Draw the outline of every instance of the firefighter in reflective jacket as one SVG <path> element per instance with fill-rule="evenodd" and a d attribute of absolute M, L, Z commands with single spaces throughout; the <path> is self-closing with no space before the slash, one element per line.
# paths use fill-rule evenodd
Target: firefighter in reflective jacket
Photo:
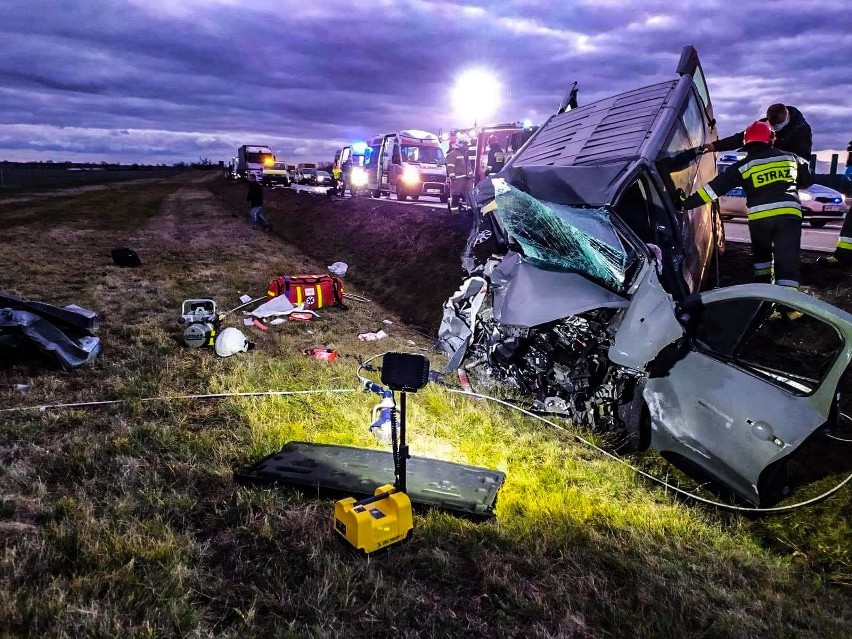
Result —
<path fill-rule="evenodd" d="M 462 202 L 470 188 L 472 175 L 468 158 L 469 148 L 469 141 L 463 136 L 459 135 L 456 139 L 454 146 L 448 153 L 446 158 L 447 172 L 450 183 L 450 199 L 448 205 L 449 210 L 456 206 L 461 211 Z"/>
<path fill-rule="evenodd" d="M 820 267 L 836 267 L 846 269 L 852 269 L 852 213 L 847 213 L 844 219 L 836 245 L 835 252 L 831 255 L 818 258 L 817 263 Z M 852 140 L 846 150 L 848 153 L 846 161 L 846 173 L 841 186 L 841 192 L 847 195 L 852 195 Z"/>
<path fill-rule="evenodd" d="M 489 147 L 487 159 L 487 163 L 485 175 L 490 175 L 498 172 L 503 168 L 505 161 L 505 153 L 499 143 L 496 135 L 493 134 L 489 136 L 487 142 Z"/>
<path fill-rule="evenodd" d="M 806 187 L 814 182 L 807 161 L 793 153 L 773 148 L 774 134 L 772 127 L 767 122 L 757 121 L 750 125 L 744 132 L 744 148 L 747 153 L 746 157 L 733 164 L 706 185 L 684 200 L 682 207 L 686 210 L 714 201 L 737 186 L 743 187 L 746 197 L 755 281 L 769 283 L 773 282 L 774 265 L 774 284 L 795 288 L 799 286 L 799 259 L 802 214 L 798 191 L 799 186 Z"/>

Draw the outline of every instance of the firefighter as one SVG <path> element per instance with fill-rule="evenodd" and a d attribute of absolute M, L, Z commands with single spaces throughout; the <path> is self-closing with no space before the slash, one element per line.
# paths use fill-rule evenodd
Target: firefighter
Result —
<path fill-rule="evenodd" d="M 466 137 L 462 135 L 457 135 L 454 146 L 447 155 L 446 161 L 448 178 L 450 183 L 450 197 L 447 208 L 451 211 L 456 206 L 461 213 L 463 201 L 471 185 L 472 174 L 470 168 L 468 156 L 469 150 L 469 143 Z"/>
<path fill-rule="evenodd" d="M 755 121 L 744 132 L 744 148 L 747 155 L 683 201 L 683 209 L 688 210 L 716 200 L 734 187 L 742 186 L 746 194 L 755 281 L 769 283 L 773 282 L 774 265 L 774 284 L 795 288 L 799 286 L 799 258 L 802 214 L 797 186 L 809 186 L 814 181 L 808 167 L 808 162 L 796 154 L 773 148 L 775 133 L 766 121 Z"/>
<path fill-rule="evenodd" d="M 821 267 L 832 267 L 848 269 L 852 266 L 852 214 L 847 213 L 844 219 L 833 255 L 817 258 L 817 264 Z"/>
<path fill-rule="evenodd" d="M 852 266 L 852 214 L 847 212 L 842 225 L 833 255 L 818 258 L 817 263 L 820 267 L 834 267 L 848 269 Z M 840 189 L 843 194 L 852 196 L 852 140 L 847 148 L 846 171 Z"/>
<path fill-rule="evenodd" d="M 499 172 L 503 168 L 505 161 L 505 153 L 498 141 L 496 134 L 491 134 L 488 139 L 487 142 L 489 148 L 485 176 Z"/>
<path fill-rule="evenodd" d="M 333 165 L 331 173 L 332 177 L 332 188 L 329 192 L 337 193 L 342 196 L 343 194 L 343 190 L 341 186 L 342 182 L 341 179 L 342 173 L 342 169 L 336 160 Z"/>
<path fill-rule="evenodd" d="M 806 160 L 810 159 L 812 152 L 812 129 L 800 111 L 795 107 L 777 103 L 767 108 L 766 117 L 760 121 L 766 122 L 771 126 L 776 135 L 776 139 L 774 145 L 776 149 L 793 153 Z M 736 150 L 744 145 L 744 132 L 740 132 L 730 136 L 704 145 L 701 150 L 707 152 L 719 152 Z"/>

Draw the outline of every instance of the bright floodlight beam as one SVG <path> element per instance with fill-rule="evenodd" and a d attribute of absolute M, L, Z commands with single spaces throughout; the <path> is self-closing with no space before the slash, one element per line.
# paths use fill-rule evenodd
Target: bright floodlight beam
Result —
<path fill-rule="evenodd" d="M 455 113 L 463 122 L 481 123 L 493 114 L 500 105 L 501 89 L 499 81 L 490 73 L 481 69 L 471 69 L 461 74 L 457 79 L 452 92 L 452 102 Z"/>

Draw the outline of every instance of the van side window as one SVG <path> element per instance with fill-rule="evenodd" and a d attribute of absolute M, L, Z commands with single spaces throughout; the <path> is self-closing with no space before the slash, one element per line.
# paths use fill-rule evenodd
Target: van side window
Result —
<path fill-rule="evenodd" d="M 616 204 L 615 209 L 619 216 L 637 235 L 644 243 L 654 242 L 651 229 L 649 205 L 643 183 L 637 181 L 625 191 Z"/>
<path fill-rule="evenodd" d="M 703 110 L 699 104 L 695 94 L 692 94 L 687 102 L 681 115 L 681 120 L 691 141 L 691 146 L 696 147 L 704 144 L 705 138 L 705 131 L 703 114 Z"/>
<path fill-rule="evenodd" d="M 662 175 L 667 188 L 672 188 L 673 195 L 678 188 L 683 189 L 684 193 L 689 194 L 693 191 L 692 180 L 696 170 L 694 161 L 683 169 L 677 170 L 666 170 Z M 665 161 L 683 151 L 690 149 L 692 145 L 688 136 L 682 124 L 676 123 L 668 143 L 661 151 L 657 158 L 657 162 Z M 664 162 L 657 166 L 666 166 Z"/>
<path fill-rule="evenodd" d="M 709 108 L 710 104 L 709 93 L 703 71 L 700 65 L 699 65 L 692 74 L 693 81 L 705 108 Z"/>

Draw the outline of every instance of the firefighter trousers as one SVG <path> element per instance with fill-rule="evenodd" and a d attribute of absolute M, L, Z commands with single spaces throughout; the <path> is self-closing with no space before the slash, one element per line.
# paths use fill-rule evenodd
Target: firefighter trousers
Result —
<path fill-rule="evenodd" d="M 778 215 L 755 220 L 749 220 L 749 230 L 751 239 L 755 282 L 773 283 L 798 289 L 801 233 L 801 217 L 793 215 Z"/>
<path fill-rule="evenodd" d="M 839 261 L 845 265 L 852 264 L 852 213 L 847 213 L 843 222 L 835 250 L 835 256 Z"/>

